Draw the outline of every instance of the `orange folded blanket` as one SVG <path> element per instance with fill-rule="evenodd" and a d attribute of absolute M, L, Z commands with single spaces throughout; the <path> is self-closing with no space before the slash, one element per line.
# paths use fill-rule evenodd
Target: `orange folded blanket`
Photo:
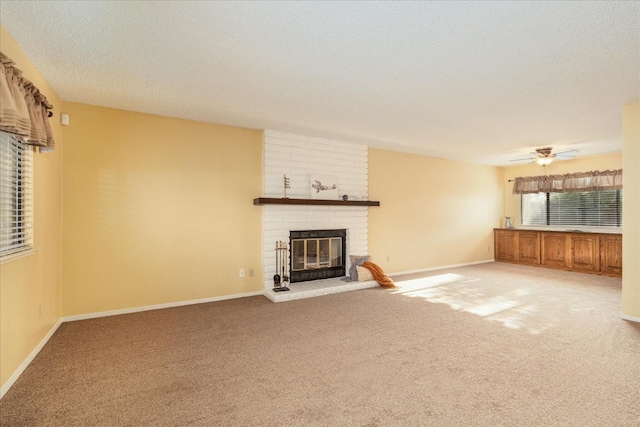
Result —
<path fill-rule="evenodd" d="M 386 275 L 382 269 L 376 264 L 368 261 L 364 262 L 362 266 L 368 269 L 372 274 L 374 278 L 378 283 L 381 287 L 390 289 L 396 287 L 394 281 Z"/>

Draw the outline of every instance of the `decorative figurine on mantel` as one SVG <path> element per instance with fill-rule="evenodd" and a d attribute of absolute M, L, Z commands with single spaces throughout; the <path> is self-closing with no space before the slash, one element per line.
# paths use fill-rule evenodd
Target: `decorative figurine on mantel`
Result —
<path fill-rule="evenodd" d="M 286 200 L 287 196 L 286 191 L 289 187 L 290 189 L 290 179 L 284 175 L 283 183 L 284 189 L 284 197 Z"/>
<path fill-rule="evenodd" d="M 290 291 L 287 286 L 289 283 L 289 277 L 287 273 L 286 263 L 287 259 L 287 253 L 288 247 L 286 242 L 281 241 L 277 241 L 275 249 L 276 251 L 276 273 L 274 276 L 274 292 Z"/>

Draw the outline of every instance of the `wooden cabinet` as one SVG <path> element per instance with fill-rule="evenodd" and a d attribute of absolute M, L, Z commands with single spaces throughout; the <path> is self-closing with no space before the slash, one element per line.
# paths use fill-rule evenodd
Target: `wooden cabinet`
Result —
<path fill-rule="evenodd" d="M 564 233 L 549 233 L 545 232 L 540 234 L 542 242 L 541 249 L 541 261 L 544 266 L 560 268 L 567 266 L 567 235 Z"/>
<path fill-rule="evenodd" d="M 526 232 L 524 231 L 516 232 L 504 229 L 506 230 L 495 230 L 495 259 L 505 261 L 529 264 L 540 264 L 540 236 L 535 232 Z"/>
<path fill-rule="evenodd" d="M 569 251 L 568 268 L 574 270 L 578 270 L 590 272 L 600 272 L 600 252 L 599 247 L 600 235 L 596 234 L 573 234 L 573 233 L 568 236 L 570 246 Z"/>
<path fill-rule="evenodd" d="M 595 233 L 585 232 L 565 232 L 507 229 L 494 229 L 495 243 L 495 260 L 523 264 L 575 271 L 607 275 L 620 277 L 622 273 L 622 236 L 618 234 Z"/>
<path fill-rule="evenodd" d="M 516 233 L 518 237 L 518 244 L 517 261 L 521 263 L 537 265 L 540 264 L 540 256 L 541 252 L 540 247 L 540 234 L 536 232 L 522 231 Z"/>
<path fill-rule="evenodd" d="M 506 261 L 516 261 L 516 242 L 517 234 L 510 231 L 502 230 L 495 230 L 495 246 L 495 259 L 498 259 Z"/>
<path fill-rule="evenodd" d="M 605 274 L 609 275 L 622 276 L 622 235 L 602 235 L 600 243 L 600 253 L 601 271 Z"/>

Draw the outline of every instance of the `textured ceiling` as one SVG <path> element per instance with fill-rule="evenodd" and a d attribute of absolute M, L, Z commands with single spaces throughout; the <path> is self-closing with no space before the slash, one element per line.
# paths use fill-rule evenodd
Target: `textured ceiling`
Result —
<path fill-rule="evenodd" d="M 582 156 L 621 151 L 621 106 L 640 99 L 640 3 L 635 1 L 573 2 L 279 2 L 94 1 L 76 2 L 2 0 L 0 20 L 63 100 L 243 127 L 288 131 L 364 143 L 373 146 L 486 164 L 509 165 L 508 159 L 523 157 L 535 148 L 550 145 L 556 150 L 579 149 Z"/>

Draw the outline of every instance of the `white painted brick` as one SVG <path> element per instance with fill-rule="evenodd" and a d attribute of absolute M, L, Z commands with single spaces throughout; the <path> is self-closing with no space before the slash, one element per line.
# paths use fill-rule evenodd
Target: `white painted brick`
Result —
<path fill-rule="evenodd" d="M 265 241 L 269 241 L 273 240 L 274 242 L 277 240 L 282 240 L 281 237 L 281 231 L 277 230 L 272 230 L 270 231 L 264 231 L 263 234 L 263 238 Z"/>
<path fill-rule="evenodd" d="M 314 156 L 315 155 L 315 151 L 311 152 L 309 151 L 309 147 L 298 146 L 288 147 L 288 151 L 292 154 L 297 154 L 306 156 L 305 157 L 305 159 L 309 159 L 309 158 Z M 299 144 L 302 145 L 302 143 Z"/>
<path fill-rule="evenodd" d="M 307 190 L 308 184 L 308 180 L 297 179 L 293 181 L 290 181 L 290 188 L 292 189 L 303 190 Z"/>
<path fill-rule="evenodd" d="M 286 139 L 282 138 L 267 138 L 265 141 L 266 148 L 270 151 L 275 151 L 290 150 L 290 141 Z"/>
<path fill-rule="evenodd" d="M 313 216 L 313 212 L 306 211 L 302 210 L 291 210 L 289 214 L 289 218 L 301 218 L 299 217 L 305 218 L 309 218 Z"/>
<path fill-rule="evenodd" d="M 291 188 L 287 190 L 287 196 L 295 198 L 310 198 L 310 175 L 331 175 L 337 178 L 340 194 L 347 194 L 354 198 L 366 199 L 368 190 L 368 150 L 366 146 L 321 138 L 265 130 L 264 147 L 264 194 L 268 197 L 283 197 L 282 174 L 290 178 Z M 271 289 L 273 285 L 272 275 L 275 270 L 275 240 L 289 241 L 289 230 L 324 229 L 348 229 L 347 253 L 366 254 L 368 250 L 368 209 L 364 207 L 322 206 L 288 206 L 268 205 L 263 207 L 263 265 L 265 289 Z"/>
<path fill-rule="evenodd" d="M 299 148 L 308 149 L 309 145 L 310 144 L 306 141 L 302 141 L 292 140 L 290 142 L 290 147 L 292 147 L 292 149 Z"/>
<path fill-rule="evenodd" d="M 263 231 L 267 231 L 278 230 L 281 228 L 281 225 L 277 223 L 269 222 L 265 222 L 263 225 Z"/>
<path fill-rule="evenodd" d="M 343 155 L 348 154 L 346 155 L 361 156 L 366 156 L 367 154 L 367 150 L 362 150 L 361 148 L 341 146 L 333 146 L 334 150 L 334 153 L 339 153 L 337 154 Z"/>
<path fill-rule="evenodd" d="M 307 161 L 308 161 L 308 157 L 306 154 L 302 153 L 291 153 L 290 157 L 291 161 L 296 163 L 297 167 L 302 168 L 306 168 L 308 164 Z M 305 166 L 301 165 L 304 164 Z"/>
<path fill-rule="evenodd" d="M 288 162 L 286 160 L 282 159 L 273 159 L 269 158 L 271 159 L 265 159 L 264 162 L 265 170 L 266 170 L 270 168 L 276 168 L 280 169 L 284 167 L 285 167 Z"/>
<path fill-rule="evenodd" d="M 275 147 L 267 152 L 263 153 L 266 158 L 275 159 L 281 159 L 290 160 L 290 157 L 291 153 L 289 149 L 289 147 L 277 146 L 279 147 Z"/>
<path fill-rule="evenodd" d="M 263 155 L 265 159 L 273 159 L 278 160 L 283 158 L 283 154 L 287 154 L 291 153 L 287 150 L 275 150 L 271 149 L 269 150 L 265 150 Z"/>
<path fill-rule="evenodd" d="M 289 133 L 283 133 L 283 138 L 285 138 L 291 140 L 303 141 L 307 141 L 309 137 L 304 135 L 295 134 Z"/>
<path fill-rule="evenodd" d="M 302 177 L 306 177 L 306 182 L 310 181 L 309 180 L 309 176 L 308 176 L 310 172 L 308 168 L 308 164 L 306 162 L 304 166 L 296 165 L 292 166 L 289 168 L 290 172 L 290 174 L 298 179 L 301 179 Z"/>
<path fill-rule="evenodd" d="M 308 197 L 308 192 L 304 191 L 297 190 L 295 191 L 288 191 L 287 194 L 288 198 L 301 199 L 309 198 Z"/>
<path fill-rule="evenodd" d="M 309 227 L 309 223 L 306 218 L 291 218 L 289 221 L 289 226 L 290 230 L 297 230 L 314 229 L 313 227 Z"/>
<path fill-rule="evenodd" d="M 288 139 L 280 138 L 268 138 L 266 139 L 265 140 L 265 150 L 269 150 L 273 151 L 279 148 L 289 148 L 290 146 L 290 142 Z"/>
<path fill-rule="evenodd" d="M 351 211 L 340 211 L 336 212 L 336 214 L 337 217 L 353 217 L 355 216 L 355 212 Z"/>
<path fill-rule="evenodd" d="M 263 207 L 264 211 L 263 210 L 263 217 L 267 219 L 267 217 L 264 213 L 268 212 L 278 214 L 285 211 L 290 211 L 291 207 L 287 205 L 267 205 Z"/>
<path fill-rule="evenodd" d="M 280 210 L 274 211 L 272 215 L 269 215 L 268 220 L 268 222 L 265 219 L 265 223 L 274 223 L 286 224 L 287 220 L 288 220 L 289 214 L 290 211 L 285 209 L 286 210 Z"/>
<path fill-rule="evenodd" d="M 354 162 L 350 160 L 333 160 L 332 159 L 331 164 L 343 166 L 346 168 L 345 175 L 352 176 L 353 176 L 351 171 L 350 169 L 354 167 Z"/>
<path fill-rule="evenodd" d="M 368 165 L 369 164 L 360 160 L 353 162 L 354 166 L 354 167 L 358 168 L 362 168 L 363 169 L 367 168 Z"/>
<path fill-rule="evenodd" d="M 326 138 L 313 137 L 309 137 L 307 141 L 313 144 L 327 144 L 327 146 L 330 142 L 330 140 Z"/>
<path fill-rule="evenodd" d="M 356 180 L 357 180 L 361 177 L 357 175 L 353 172 L 349 173 L 342 173 L 339 178 L 337 183 L 347 186 L 352 186 L 355 179 Z M 334 165 L 333 167 L 339 167 L 338 165 Z"/>
<path fill-rule="evenodd" d="M 282 186 L 283 184 L 284 174 L 270 171 L 271 172 L 265 172 L 264 175 L 264 182 L 269 186 Z"/>

